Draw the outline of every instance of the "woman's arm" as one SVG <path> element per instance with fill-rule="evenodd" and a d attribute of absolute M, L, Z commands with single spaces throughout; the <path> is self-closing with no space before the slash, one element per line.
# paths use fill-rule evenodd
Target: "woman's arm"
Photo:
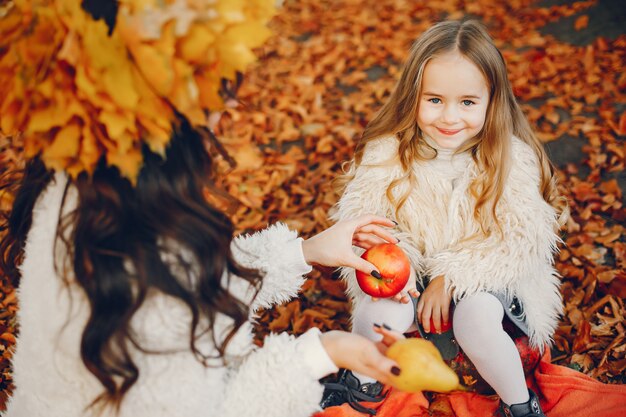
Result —
<path fill-rule="evenodd" d="M 371 376 L 384 383 L 389 383 L 391 374 L 401 372 L 395 362 L 384 356 L 387 347 L 403 336 L 398 333 L 379 328 L 375 330 L 383 335 L 383 342 L 375 344 L 361 336 L 341 331 L 337 331 L 321 334 L 318 329 L 312 329 L 297 338 L 285 334 L 271 335 L 265 339 L 264 346 L 250 354 L 242 364 L 229 375 L 224 391 L 225 395 L 216 416 L 225 417 L 238 417 L 247 415 L 281 417 L 301 417 L 309 416 L 318 410 L 324 387 L 317 381 L 326 375 L 338 370 L 337 366 L 345 367 Z"/>
<path fill-rule="evenodd" d="M 224 417 L 257 416 L 288 417 L 309 416 L 318 410 L 324 387 L 317 380 L 338 369 L 325 351 L 321 342 L 318 329 L 311 329 L 297 339 L 285 333 L 271 335 L 265 338 L 264 346 L 251 353 L 236 369 L 232 369 L 225 382 L 222 402 L 218 408 L 219 412 L 206 414 Z"/>
<path fill-rule="evenodd" d="M 394 226 L 393 222 L 383 217 L 368 215 L 364 215 L 356 218 L 343 220 L 307 240 L 303 240 L 281 223 L 253 235 L 240 237 L 233 242 L 233 253 L 238 262 L 247 267 L 258 269 L 264 274 L 260 290 L 251 305 L 251 311 L 286 301 L 296 295 L 304 280 L 303 275 L 311 271 L 311 265 L 318 265 L 334 267 L 343 266 L 359 269 L 367 273 L 375 270 L 374 265 L 356 256 L 352 250 L 352 244 L 365 249 L 382 242 L 396 242 L 396 240 L 387 228 Z M 239 278 L 232 278 L 229 290 L 246 302 L 251 300 L 256 291 Z"/>
<path fill-rule="evenodd" d="M 310 272 L 312 268 L 305 260 L 302 250 L 302 239 L 297 237 L 297 232 L 291 230 L 284 224 L 278 223 L 251 235 L 242 235 L 233 240 L 231 247 L 235 260 L 245 267 L 259 270 L 263 275 L 259 292 L 255 297 L 256 289 L 250 287 L 248 283 L 236 277 L 230 279 L 229 291 L 243 301 L 251 304 L 251 312 L 277 304 L 283 303 L 295 297 L 305 280 L 304 275 Z"/>
<path fill-rule="evenodd" d="M 297 338 L 286 333 L 272 334 L 265 338 L 263 347 L 256 347 L 253 340 L 253 327 L 251 322 L 244 323 L 229 342 L 223 356 L 219 358 L 212 333 L 199 334 L 197 347 L 207 360 L 205 365 L 188 348 L 188 321 L 191 313 L 182 302 L 156 292 L 134 319 L 133 330 L 138 334 L 141 346 L 152 352 L 165 352 L 161 354 L 133 351 L 134 356 L 141 370 L 139 384 L 130 390 L 123 404 L 123 416 L 155 415 L 240 417 L 244 416 L 307 417 L 317 411 L 323 389 L 318 380 L 342 367 L 348 368 L 387 382 L 396 363 L 383 355 L 387 347 L 403 335 L 380 328 L 378 332 L 383 335 L 383 343 L 376 344 L 360 336 L 341 331 L 322 333 L 315 327 Z M 231 320 L 219 314 L 214 332 L 220 343 L 230 328 Z M 68 369 L 62 373 L 69 378 L 72 371 Z"/>

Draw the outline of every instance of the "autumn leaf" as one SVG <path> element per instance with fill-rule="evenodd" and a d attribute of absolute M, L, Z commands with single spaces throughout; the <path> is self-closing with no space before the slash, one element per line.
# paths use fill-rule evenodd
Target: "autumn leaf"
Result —
<path fill-rule="evenodd" d="M 589 20 L 589 16 L 587 15 L 581 15 L 575 20 L 574 27 L 576 31 L 579 31 L 586 28 L 588 25 Z"/>
<path fill-rule="evenodd" d="M 584 351 L 588 349 L 592 339 L 590 333 L 591 329 L 590 325 L 588 321 L 583 320 L 580 324 L 574 342 L 573 349 L 576 351 Z"/>

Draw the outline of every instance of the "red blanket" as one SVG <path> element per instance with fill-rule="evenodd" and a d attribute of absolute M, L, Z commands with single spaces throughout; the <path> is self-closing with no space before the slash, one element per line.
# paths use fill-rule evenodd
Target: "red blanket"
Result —
<path fill-rule="evenodd" d="M 611 385 L 601 383 L 581 373 L 567 367 L 551 364 L 548 352 L 541 359 L 533 374 L 528 379 L 528 385 L 538 394 L 542 408 L 548 417 L 626 417 L 626 385 Z M 499 399 L 495 396 L 485 396 L 472 393 L 457 393 L 435 395 L 430 402 L 422 393 L 410 394 L 391 389 L 386 399 L 380 403 L 364 403 L 366 406 L 377 409 L 377 417 L 482 417 L 490 417 L 495 415 Z M 348 404 L 336 407 L 331 407 L 313 417 L 362 417 L 366 415 L 353 410 Z"/>

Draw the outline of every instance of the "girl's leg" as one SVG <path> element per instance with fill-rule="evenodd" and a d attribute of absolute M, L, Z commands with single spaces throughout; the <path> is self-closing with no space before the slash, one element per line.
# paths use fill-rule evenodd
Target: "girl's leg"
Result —
<path fill-rule="evenodd" d="M 491 386 L 506 404 L 514 404 L 527 402 L 530 396 L 527 389 L 520 355 L 513 341 L 507 333 L 503 330 L 502 323 L 504 312 L 503 306 L 496 297 L 488 293 L 479 293 L 463 299 L 458 302 L 454 310 L 453 329 L 457 341 L 459 345 L 474 364 L 481 375 Z"/>
<path fill-rule="evenodd" d="M 389 299 L 381 299 L 377 301 L 372 301 L 371 297 L 365 297 L 358 302 L 353 312 L 353 319 L 352 332 L 363 336 L 370 340 L 377 341 L 381 340 L 383 336 L 373 331 L 373 325 L 377 324 L 381 325 L 386 324 L 394 330 L 401 332 L 406 332 L 413 324 L 415 312 L 412 302 L 405 304 Z M 359 379 L 361 383 L 365 383 L 374 382 L 375 380 L 364 375 L 354 373 Z"/>

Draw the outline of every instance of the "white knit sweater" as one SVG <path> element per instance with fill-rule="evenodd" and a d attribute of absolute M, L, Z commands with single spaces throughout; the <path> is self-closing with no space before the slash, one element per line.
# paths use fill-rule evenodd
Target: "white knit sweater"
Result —
<path fill-rule="evenodd" d="M 556 210 L 542 199 L 539 189 L 539 169 L 536 156 L 528 145 L 512 137 L 511 168 L 497 212 L 503 231 L 503 238 L 497 232 L 484 239 L 463 240 L 480 230 L 473 216 L 473 205 L 468 188 L 478 169 L 469 154 L 456 154 L 441 148 L 434 160 L 413 163 L 412 167 L 417 183 L 398 216 L 400 246 L 404 249 L 419 275 L 432 277 L 444 275 L 448 288 L 453 288 L 456 299 L 481 291 L 492 291 L 518 297 L 523 305 L 531 343 L 541 348 L 550 341 L 557 324 L 562 307 L 558 275 L 553 266 L 553 259 L 558 243 Z M 394 218 L 395 211 L 386 195 L 387 186 L 403 174 L 398 158 L 398 140 L 394 135 L 369 142 L 364 152 L 362 164 L 352 171 L 356 176 L 349 184 L 331 216 L 335 220 L 357 216 L 363 213 L 373 213 Z M 343 267 L 342 275 L 347 281 L 349 293 L 356 305 L 364 295 L 357 286 L 353 269 Z M 395 191 L 399 196 L 406 188 Z"/>
<path fill-rule="evenodd" d="M 164 354 L 145 354 L 135 350 L 133 357 L 140 371 L 139 379 L 123 401 L 118 417 L 291 417 L 308 416 L 317 410 L 323 389 L 317 379 L 337 370 L 321 344 L 318 329 L 313 329 L 297 339 L 284 333 L 266 337 L 263 349 L 254 347 L 251 322 L 246 323 L 229 343 L 227 354 L 228 366 L 216 360 L 211 367 L 203 367 L 188 349 L 190 314 L 180 301 L 156 292 L 151 294 L 132 321 L 132 326 L 145 348 L 171 351 Z M 55 272 L 53 261 L 53 245 L 62 196 L 67 179 L 63 174 L 58 174 L 39 199 L 33 213 L 33 222 L 26 244 L 21 283 L 18 291 L 19 303 L 18 319 L 20 328 L 13 363 L 16 388 L 4 417 L 73 417 L 94 415 L 85 408 L 103 391 L 98 381 L 83 365 L 79 351 L 81 333 L 90 312 L 83 291 L 75 286 L 66 287 Z M 252 311 L 288 300 L 296 295 L 310 267 L 304 261 L 300 239 L 284 225 L 278 224 L 254 235 L 237 238 L 232 245 L 236 257 L 243 265 L 263 270 L 266 274 L 261 291 L 251 305 Z M 252 291 L 245 281 L 235 277 L 230 284 L 231 293 L 250 304 Z M 217 353 L 209 335 L 197 343 L 203 353 L 212 355 Z M 224 316 L 217 316 L 218 335 L 229 326 L 231 320 Z M 107 417 L 116 415 L 110 410 L 100 416 Z"/>

